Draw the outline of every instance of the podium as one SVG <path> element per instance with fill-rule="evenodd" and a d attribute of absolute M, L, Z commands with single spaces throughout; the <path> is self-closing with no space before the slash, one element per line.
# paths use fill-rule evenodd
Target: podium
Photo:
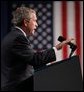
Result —
<path fill-rule="evenodd" d="M 83 81 L 82 77 L 80 64 L 79 57 L 77 56 L 71 56 L 73 57 L 60 61 L 55 63 L 48 66 L 46 66 L 36 71 L 34 77 L 34 91 L 83 91 Z"/>

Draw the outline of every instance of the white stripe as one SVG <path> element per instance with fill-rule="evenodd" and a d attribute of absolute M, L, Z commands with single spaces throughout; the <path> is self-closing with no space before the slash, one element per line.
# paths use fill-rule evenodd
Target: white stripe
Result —
<path fill-rule="evenodd" d="M 74 2 L 72 1 L 68 1 L 67 4 L 67 37 L 70 38 L 74 38 L 75 39 L 74 42 L 75 43 L 76 43 L 75 40 L 76 41 L 75 37 L 76 39 L 75 34 L 75 13 Z M 68 56 L 70 54 L 71 50 L 72 49 L 68 48 Z M 72 54 L 75 55 L 75 52 Z"/>
<path fill-rule="evenodd" d="M 81 65 L 82 75 L 83 77 L 83 1 L 81 1 L 80 4 L 80 10 L 81 14 L 80 17 L 81 29 Z"/>
<path fill-rule="evenodd" d="M 54 42 L 54 46 L 59 43 L 57 40 L 60 35 L 62 34 L 62 30 L 61 19 L 61 2 L 59 1 L 54 1 L 53 3 L 54 7 L 53 14 L 54 12 L 53 17 L 53 32 Z M 57 61 L 63 60 L 62 59 L 62 50 L 59 50 L 57 53 L 56 58 L 57 56 Z"/>

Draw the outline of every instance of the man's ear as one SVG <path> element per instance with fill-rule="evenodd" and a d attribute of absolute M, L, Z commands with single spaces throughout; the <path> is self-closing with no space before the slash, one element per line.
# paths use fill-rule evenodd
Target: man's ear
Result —
<path fill-rule="evenodd" d="M 24 18 L 23 22 L 26 27 L 27 27 L 27 22 Z"/>

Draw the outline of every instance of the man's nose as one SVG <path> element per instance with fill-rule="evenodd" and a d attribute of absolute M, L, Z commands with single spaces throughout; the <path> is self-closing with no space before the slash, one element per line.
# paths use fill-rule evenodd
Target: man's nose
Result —
<path fill-rule="evenodd" d="M 38 23 L 36 23 L 36 27 L 38 27 Z"/>

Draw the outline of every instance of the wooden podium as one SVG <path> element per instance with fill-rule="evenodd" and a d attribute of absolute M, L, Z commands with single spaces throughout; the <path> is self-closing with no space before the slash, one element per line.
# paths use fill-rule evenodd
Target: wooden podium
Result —
<path fill-rule="evenodd" d="M 83 83 L 81 71 L 79 57 L 77 56 L 73 56 L 73 57 L 66 59 L 50 65 L 42 68 L 36 71 L 34 77 L 34 91 L 83 91 Z"/>

